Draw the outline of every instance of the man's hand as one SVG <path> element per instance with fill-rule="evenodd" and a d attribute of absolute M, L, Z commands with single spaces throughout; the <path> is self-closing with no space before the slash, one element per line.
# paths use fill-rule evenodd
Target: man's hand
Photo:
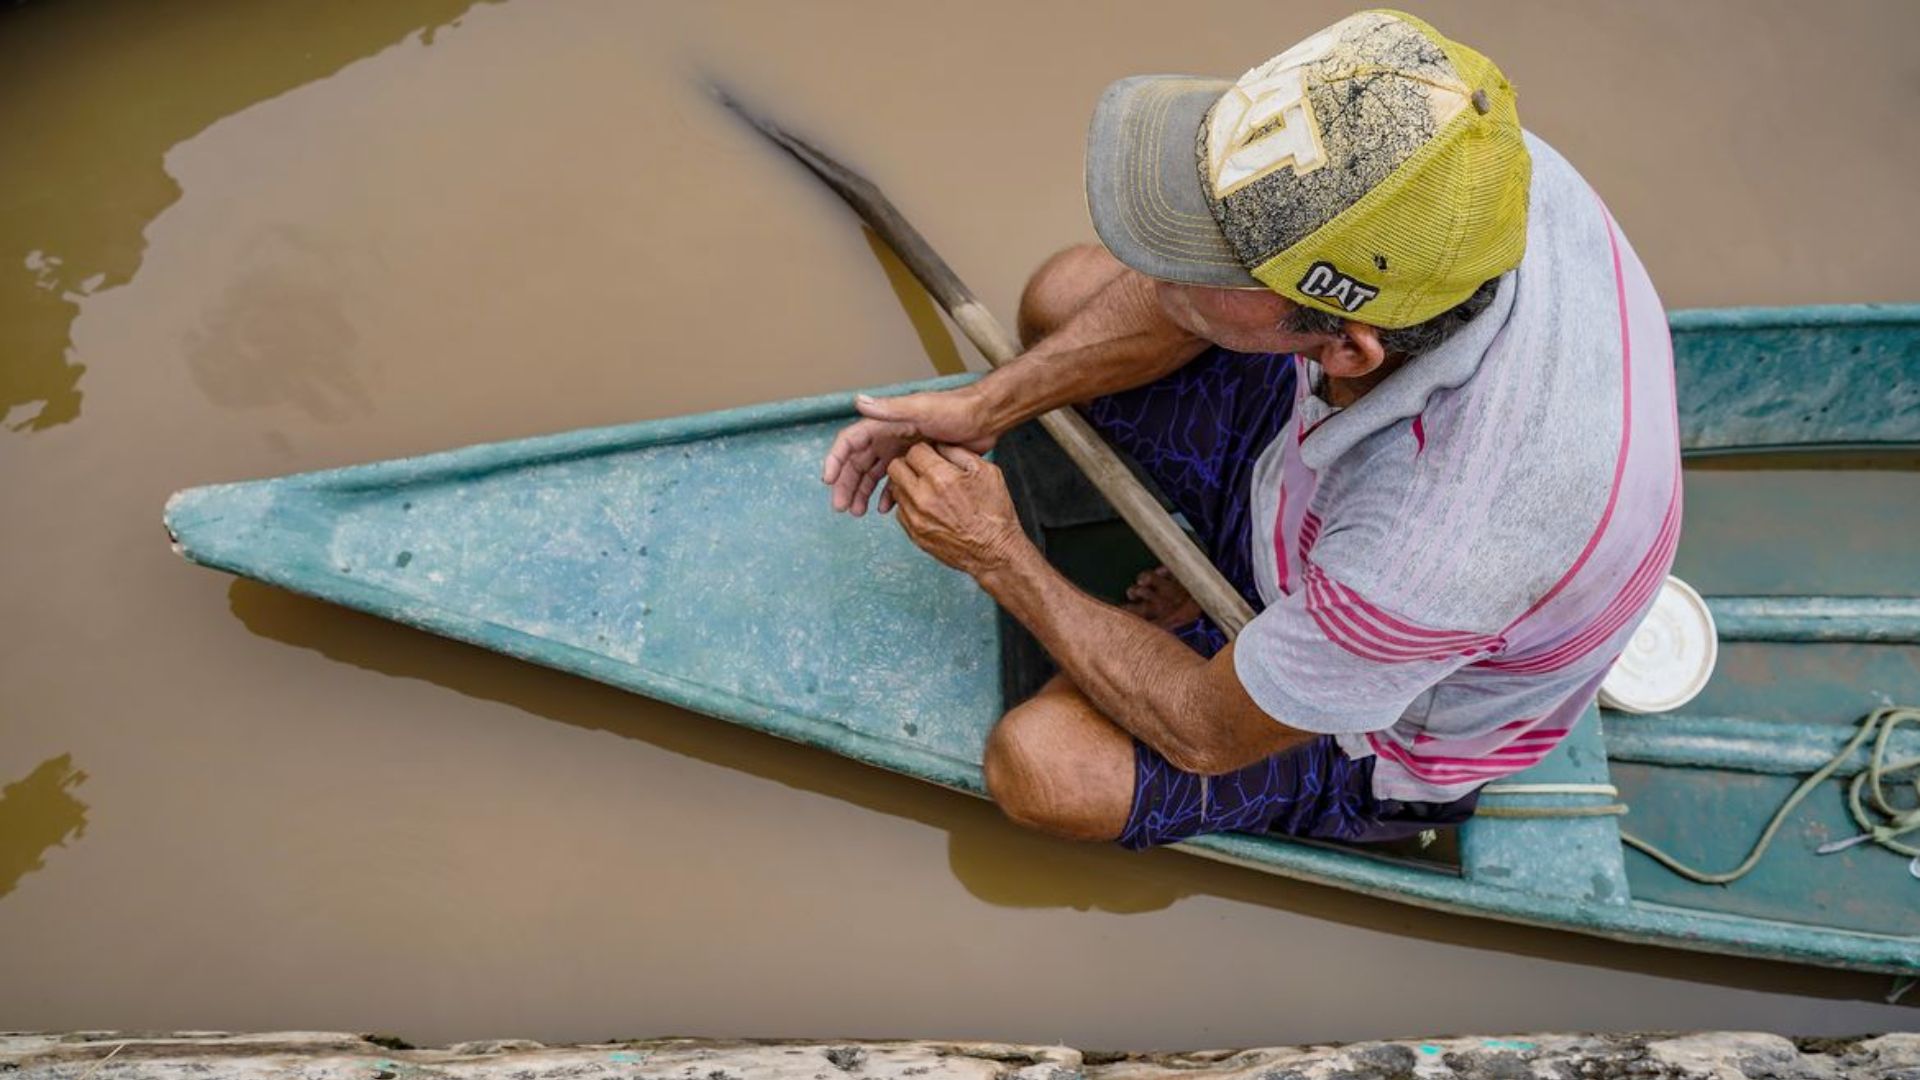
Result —
<path fill-rule="evenodd" d="M 889 465 L 914 445 L 931 441 L 959 445 L 982 454 L 991 448 L 997 435 L 987 427 L 980 399 L 968 386 L 953 390 L 920 393 L 885 399 L 857 396 L 854 404 L 864 418 L 840 431 L 823 464 L 822 481 L 832 487 L 832 506 L 835 511 L 848 511 L 857 517 L 866 513 L 871 495 L 888 471 Z M 893 504 L 893 492 L 883 491 L 879 508 L 884 514 Z"/>
<path fill-rule="evenodd" d="M 943 563 L 976 577 L 1005 565 L 1028 541 L 1022 530 L 1000 469 L 971 451 L 960 447 L 919 443 L 887 466 L 888 486 L 905 532 L 918 546 Z"/>

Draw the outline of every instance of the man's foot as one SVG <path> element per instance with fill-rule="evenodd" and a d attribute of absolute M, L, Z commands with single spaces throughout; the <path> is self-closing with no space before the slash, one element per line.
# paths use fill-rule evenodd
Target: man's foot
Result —
<path fill-rule="evenodd" d="M 1172 630 L 1192 622 L 1202 616 L 1202 611 L 1186 590 L 1165 566 L 1141 573 L 1127 592 L 1124 609 L 1164 629 Z"/>

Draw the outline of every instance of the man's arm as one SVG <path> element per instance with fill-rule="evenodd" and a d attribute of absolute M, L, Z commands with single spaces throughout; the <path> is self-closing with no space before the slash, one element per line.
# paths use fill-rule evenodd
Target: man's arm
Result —
<path fill-rule="evenodd" d="M 1202 775 L 1220 775 L 1257 762 L 1312 736 L 1283 725 L 1259 707 L 1244 688 L 1234 667 L 1232 642 L 1210 660 L 1201 658 L 1170 632 L 1086 594 L 1060 575 L 1030 543 L 1018 547 L 1007 561 L 977 578 L 985 590 L 1031 631 L 1080 690 L 1110 719 L 1156 750 L 1181 770 Z"/>
<path fill-rule="evenodd" d="M 1051 410 L 1153 382 L 1187 363 L 1202 352 L 1208 343 L 1167 318 L 1157 300 L 1152 279 L 1126 268 L 1099 290 L 1062 325 L 1014 361 L 986 375 L 966 389 L 979 401 L 983 421 L 996 435 Z"/>
<path fill-rule="evenodd" d="M 1231 644 L 1210 660 L 1203 660 L 1166 630 L 1087 595 L 1061 576 L 1022 533 L 998 468 L 964 449 L 920 444 L 892 464 L 888 471 L 904 527 L 919 546 L 945 563 L 968 573 L 1031 632 L 1101 712 L 1185 771 L 1214 776 L 1249 765 L 1312 736 L 1279 723 L 1256 704 L 1237 677 Z"/>
<path fill-rule="evenodd" d="M 884 399 L 857 398 L 856 406 L 865 418 L 840 432 L 823 463 L 822 480 L 833 487 L 833 508 L 863 514 L 889 463 L 915 443 L 931 440 L 986 451 L 1003 432 L 1052 409 L 1149 383 L 1182 366 L 1202 352 L 1208 343 L 1168 319 L 1157 302 L 1153 281 L 1136 271 L 1123 270 L 1073 313 L 1063 325 L 1013 361 L 963 388 Z"/>

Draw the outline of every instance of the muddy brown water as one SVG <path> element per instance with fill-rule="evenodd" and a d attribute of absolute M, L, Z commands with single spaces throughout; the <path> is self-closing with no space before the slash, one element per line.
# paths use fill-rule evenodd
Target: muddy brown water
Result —
<path fill-rule="evenodd" d="M 394 1031 L 420 1042 L 507 1034 L 555 1040 L 668 1033 L 983 1037 L 1117 1047 L 1263 1044 L 1456 1031 L 1725 1027 L 1828 1033 L 1913 1027 L 1916 1012 L 1880 1004 L 1883 979 L 1639 948 L 1434 914 L 1162 853 L 1144 855 L 1052 842 L 1006 825 L 989 806 L 588 683 L 187 565 L 168 552 L 158 510 L 174 488 L 912 378 L 980 364 L 825 195 L 691 88 L 691 70 L 718 70 L 878 178 L 1003 316 L 1027 270 L 1053 248 L 1090 237 L 1079 188 L 1080 141 L 1090 102 L 1109 78 L 1146 70 L 1236 73 L 1343 12 L 1336 5 L 657 5 L 608 2 L 42 2 L 0 15 L 0 613 L 0 1028 L 302 1028 Z M 1581 167 L 1622 220 L 1672 306 L 1913 299 L 1920 9 L 1908 4 L 1644 4 L 1422 5 L 1423 14 L 1499 59 L 1520 88 L 1523 116 Z"/>

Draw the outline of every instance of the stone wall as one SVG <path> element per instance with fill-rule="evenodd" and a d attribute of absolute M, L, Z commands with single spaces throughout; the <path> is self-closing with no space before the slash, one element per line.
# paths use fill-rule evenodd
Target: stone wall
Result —
<path fill-rule="evenodd" d="M 1588 1035 L 1551 1034 L 1369 1042 L 1344 1045 L 1178 1053 L 1116 1054 L 1051 1047 L 935 1042 L 772 1042 L 669 1039 L 566 1046 L 502 1039 L 427 1050 L 377 1036 L 303 1032 L 248 1035 L 200 1032 L 157 1034 L 80 1032 L 0 1035 L 0 1075 L 9 1080 L 232 1080 L 270 1076 L 318 1080 L 917 1080 L 1344 1080 L 1693 1080 L 1920 1080 L 1920 1035 L 1795 1040 L 1759 1033 Z"/>

